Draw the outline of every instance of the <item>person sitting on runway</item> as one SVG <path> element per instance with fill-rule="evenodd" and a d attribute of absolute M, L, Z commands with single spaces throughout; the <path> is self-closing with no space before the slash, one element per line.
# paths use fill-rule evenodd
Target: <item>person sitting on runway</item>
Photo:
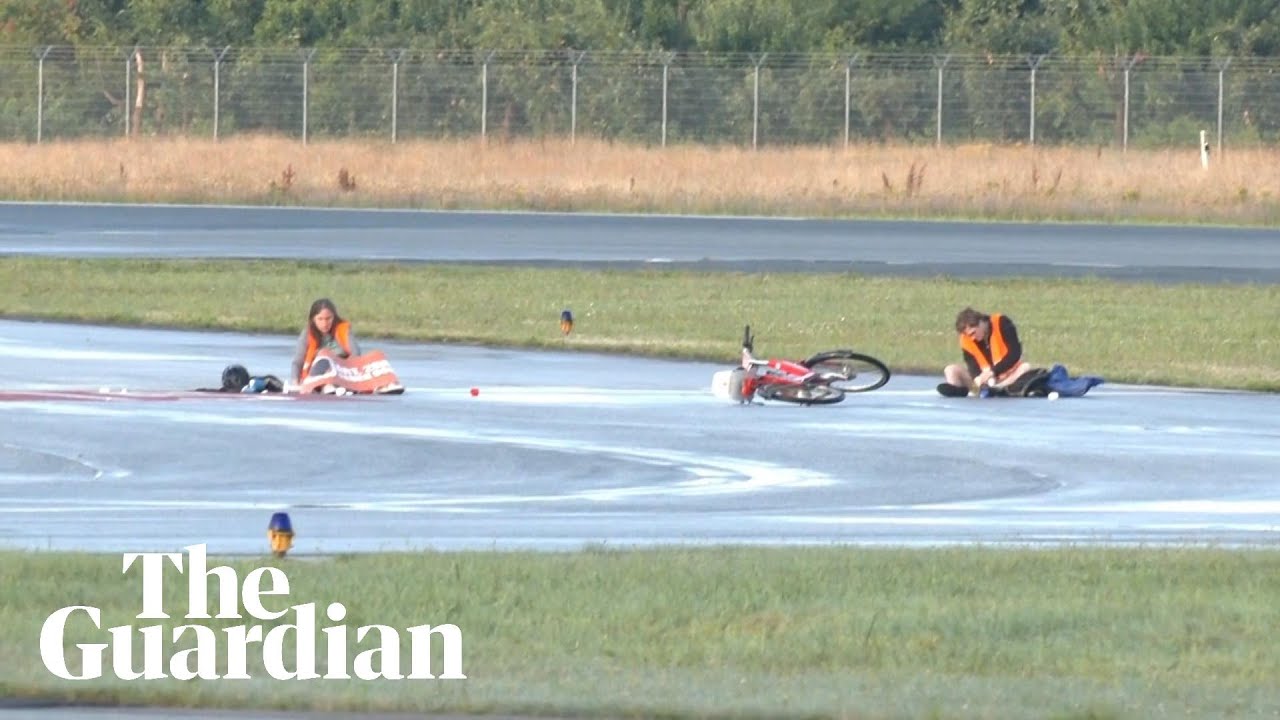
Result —
<path fill-rule="evenodd" d="M 1035 368 L 1023 359 L 1023 350 L 1015 323 L 1009 316 L 1002 314 L 987 314 L 966 306 L 956 317 L 955 326 L 962 352 L 963 364 L 951 364 L 944 368 L 945 382 L 938 385 L 937 389 L 940 394 L 951 397 L 963 397 L 970 394 L 980 395 L 985 390 L 991 394 L 1020 396 L 1027 394 L 1029 384 L 1044 374 L 1044 370 Z"/>
<path fill-rule="evenodd" d="M 350 322 L 339 315 L 333 302 L 327 298 L 320 298 L 313 303 L 308 313 L 306 325 L 300 334 L 292 365 L 292 378 L 294 383 L 301 383 L 309 371 L 318 351 L 324 347 L 345 358 L 360 355 L 361 351 L 355 339 Z"/>

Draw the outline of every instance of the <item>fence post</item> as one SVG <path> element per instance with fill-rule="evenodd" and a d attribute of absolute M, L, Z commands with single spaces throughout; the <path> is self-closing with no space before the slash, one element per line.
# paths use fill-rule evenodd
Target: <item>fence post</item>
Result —
<path fill-rule="evenodd" d="M 943 71 L 945 67 L 949 62 L 951 54 L 943 55 L 940 62 L 938 56 L 933 56 L 933 62 L 937 70 L 936 120 L 936 145 L 940 146 L 942 141 L 943 103 Z"/>
<path fill-rule="evenodd" d="M 496 51 L 487 51 L 484 55 L 482 60 L 481 87 L 482 92 L 481 105 L 481 134 L 482 144 L 487 142 L 487 115 L 488 93 L 488 66 Z"/>
<path fill-rule="evenodd" d="M 1130 78 L 1132 69 L 1140 59 L 1139 54 L 1123 60 L 1123 71 L 1124 89 L 1123 112 L 1122 151 L 1127 152 L 1128 139 L 1129 135 L 1130 97 Z"/>
<path fill-rule="evenodd" d="M 1232 60 L 1231 56 L 1224 59 L 1215 59 L 1214 63 L 1218 71 L 1218 88 L 1216 142 L 1216 152 L 1221 158 L 1223 140 L 1224 90 L 1224 78 L 1225 72 Z"/>
<path fill-rule="evenodd" d="M 1029 55 L 1027 59 L 1030 69 L 1030 97 L 1029 120 L 1029 144 L 1035 146 L 1036 108 L 1036 80 L 1038 68 L 1047 54 Z"/>
<path fill-rule="evenodd" d="M 844 93 L 844 136 L 843 143 L 845 148 L 848 148 L 850 141 L 851 119 L 851 86 L 852 66 L 858 62 L 860 54 L 855 54 L 845 59 L 845 69 L 844 78 L 845 82 Z"/>
<path fill-rule="evenodd" d="M 34 51 L 38 62 L 37 103 L 37 132 L 36 134 L 37 144 L 42 143 L 43 119 L 43 100 L 44 78 L 44 62 L 48 54 L 52 50 L 53 46 L 45 46 L 44 48 Z"/>
<path fill-rule="evenodd" d="M 125 85 L 126 89 L 123 106 L 124 124 L 124 135 L 127 139 L 130 135 L 131 123 L 131 103 L 132 93 L 131 89 L 132 81 L 132 62 L 134 50 L 126 51 Z"/>
<path fill-rule="evenodd" d="M 669 67 L 674 60 L 676 53 L 667 51 L 662 54 L 662 86 L 661 109 L 661 146 L 665 148 L 667 143 L 668 115 Z"/>
<path fill-rule="evenodd" d="M 758 56 L 754 53 L 750 54 L 754 66 L 753 95 L 753 116 L 752 147 L 754 151 L 758 146 L 759 108 L 759 86 L 760 70 L 761 66 L 767 57 L 767 52 Z"/>
<path fill-rule="evenodd" d="M 231 47 L 228 45 L 218 51 L 212 51 L 214 62 L 213 68 L 214 72 L 213 137 L 216 142 L 219 138 L 220 116 L 220 66 L 221 62 Z"/>
<path fill-rule="evenodd" d="M 316 48 L 306 48 L 300 50 L 303 60 L 303 82 L 302 105 L 302 142 L 305 146 L 308 142 L 308 132 L 309 128 L 308 123 L 309 89 L 309 68 L 310 62 L 316 51 Z"/>
<path fill-rule="evenodd" d="M 398 74 L 399 66 L 403 58 L 406 51 L 404 49 L 388 50 L 387 53 L 392 63 L 391 133 L 391 143 L 396 144 L 398 137 Z"/>
<path fill-rule="evenodd" d="M 571 77 L 571 145 L 576 143 L 577 105 L 578 75 L 578 68 L 587 51 L 577 51 L 570 49 L 568 53 L 571 64 L 572 62 Z"/>

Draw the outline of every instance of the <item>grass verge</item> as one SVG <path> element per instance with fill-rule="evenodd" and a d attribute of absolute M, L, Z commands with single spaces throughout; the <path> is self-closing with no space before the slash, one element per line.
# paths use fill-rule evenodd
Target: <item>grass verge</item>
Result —
<path fill-rule="evenodd" d="M 936 373 L 959 357 L 952 326 L 955 313 L 966 305 L 1010 314 L 1019 324 L 1028 359 L 1039 364 L 1064 363 L 1072 372 L 1102 375 L 1113 381 L 1280 391 L 1280 340 L 1275 331 L 1275 309 L 1280 306 L 1280 286 L 1160 285 L 1092 279 L 904 279 L 847 275 L 701 273 L 684 271 L 609 271 L 275 261 L 151 261 L 0 258 L 0 316 L 191 328 L 297 333 L 313 298 L 331 295 L 361 337 L 605 351 L 734 361 L 743 324 L 752 324 L 760 353 L 795 357 L 834 347 L 851 347 L 884 359 L 897 372 Z M 573 309 L 577 323 L 572 336 L 562 338 L 557 320 L 563 308 Z"/>
<path fill-rule="evenodd" d="M 402 631 L 413 625 L 451 623 L 462 629 L 464 680 L 278 682 L 271 679 L 251 647 L 247 682 L 60 680 L 50 675 L 38 658 L 40 627 L 50 612 L 73 603 L 102 608 L 102 626 L 199 623 L 219 629 L 245 622 L 270 626 L 297 621 L 293 613 L 277 621 L 181 619 L 189 607 L 185 580 L 167 572 L 164 621 L 139 620 L 141 587 L 137 568 L 122 576 L 119 556 L 0 552 L 0 692 L 8 696 L 184 706 L 635 715 L 682 717 L 1235 717 L 1280 712 L 1280 657 L 1270 632 L 1280 623 L 1280 555 L 1271 551 L 1238 552 L 1210 549 L 909 550 L 824 548 L 796 549 L 661 549 L 570 553 L 434 553 L 228 562 L 242 580 L 252 568 L 275 564 L 289 576 L 289 596 L 264 598 L 269 611 L 315 601 L 323 629 L 326 603 L 341 602 L 347 607 L 348 660 L 375 643 L 355 640 L 355 628 L 379 622 Z M 107 641 L 108 635 L 82 619 L 69 625 L 64 643 L 73 673 L 81 669 L 76 643 Z M 325 636 L 317 635 L 318 673 L 327 673 Z M 218 612 L 216 582 L 208 592 L 210 613 Z M 163 655 L 194 646 L 188 634 Z M 410 668 L 407 642 L 400 648 L 403 669 Z M 136 645 L 133 667 L 141 669 L 141 645 Z M 437 642 L 434 673 L 442 668 Z"/>

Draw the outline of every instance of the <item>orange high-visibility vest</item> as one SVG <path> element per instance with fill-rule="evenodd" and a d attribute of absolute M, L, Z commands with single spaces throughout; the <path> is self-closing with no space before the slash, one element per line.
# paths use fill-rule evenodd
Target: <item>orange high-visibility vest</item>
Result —
<path fill-rule="evenodd" d="M 345 320 L 335 324 L 332 331 L 335 339 L 347 355 L 352 355 L 352 350 L 349 339 L 350 322 Z M 319 349 L 314 333 L 308 332 L 306 352 L 300 376 L 305 378 Z"/>
<path fill-rule="evenodd" d="M 977 342 L 962 332 L 959 337 L 960 347 L 974 357 L 982 371 L 990 370 L 992 365 L 1000 363 L 1008 353 L 1008 348 L 1003 338 L 1000 321 L 1002 314 L 992 314 L 990 320 L 990 329 L 989 342 L 992 358 L 989 364 Z M 1017 365 L 996 378 L 999 381 L 1010 375 L 1017 369 Z"/>

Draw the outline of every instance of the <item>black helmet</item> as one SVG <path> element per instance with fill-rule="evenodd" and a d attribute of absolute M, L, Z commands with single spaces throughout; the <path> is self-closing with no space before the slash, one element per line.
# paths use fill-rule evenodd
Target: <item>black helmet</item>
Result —
<path fill-rule="evenodd" d="M 235 364 L 226 367 L 222 374 L 222 386 L 223 390 L 234 391 L 239 392 L 250 383 L 250 375 L 246 368 L 241 365 Z"/>

